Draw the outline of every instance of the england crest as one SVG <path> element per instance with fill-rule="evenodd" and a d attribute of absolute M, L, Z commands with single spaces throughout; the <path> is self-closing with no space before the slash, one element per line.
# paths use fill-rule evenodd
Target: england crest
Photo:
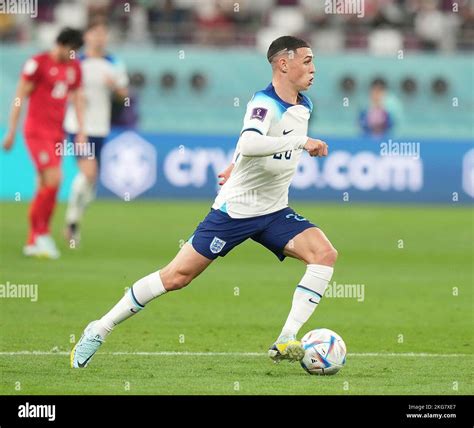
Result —
<path fill-rule="evenodd" d="M 217 237 L 214 237 L 214 238 L 210 245 L 210 251 L 215 254 L 219 253 L 222 250 L 226 243 L 226 241 L 222 240 Z"/>

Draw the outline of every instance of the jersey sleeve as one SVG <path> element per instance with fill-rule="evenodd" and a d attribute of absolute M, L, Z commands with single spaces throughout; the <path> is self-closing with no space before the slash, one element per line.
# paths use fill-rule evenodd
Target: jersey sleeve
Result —
<path fill-rule="evenodd" d="M 259 133 L 262 135 L 267 135 L 272 121 L 275 114 L 275 107 L 272 101 L 266 97 L 257 93 L 248 104 L 244 119 L 244 122 L 241 134 L 247 131 L 254 131 Z"/>
<path fill-rule="evenodd" d="M 26 80 L 35 83 L 39 82 L 41 72 L 40 69 L 40 65 L 41 63 L 39 57 L 32 57 L 27 60 L 24 65 L 21 73 L 21 77 Z"/>

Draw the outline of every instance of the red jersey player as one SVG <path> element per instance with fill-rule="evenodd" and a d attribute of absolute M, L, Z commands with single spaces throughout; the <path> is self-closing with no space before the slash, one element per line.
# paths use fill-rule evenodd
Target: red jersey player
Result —
<path fill-rule="evenodd" d="M 75 59 L 75 51 L 82 46 L 82 32 L 66 27 L 58 35 L 55 46 L 48 52 L 39 54 L 31 58 L 25 63 L 12 107 L 8 131 L 3 144 L 4 150 L 9 150 L 13 145 L 20 115 L 24 102 L 29 96 L 29 104 L 24 127 L 25 141 L 39 177 L 39 186 L 30 207 L 29 215 L 30 229 L 27 243 L 22 252 L 27 256 L 58 258 L 60 253 L 49 233 L 49 226 L 56 203 L 56 196 L 61 180 L 61 146 L 64 140 L 63 123 L 68 96 L 74 104 L 80 128 L 76 138 L 76 143 L 85 142 L 86 138 L 83 131 L 83 99 L 81 87 L 81 71 L 79 62 Z"/>

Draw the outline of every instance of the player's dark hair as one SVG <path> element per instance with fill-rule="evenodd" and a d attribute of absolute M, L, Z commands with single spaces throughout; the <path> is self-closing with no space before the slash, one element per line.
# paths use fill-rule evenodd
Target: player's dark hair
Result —
<path fill-rule="evenodd" d="M 386 80 L 381 77 L 377 77 L 373 79 L 370 85 L 371 88 L 378 87 L 385 89 L 387 88 L 387 84 Z"/>
<path fill-rule="evenodd" d="M 68 46 L 72 49 L 76 50 L 82 47 L 83 43 L 83 36 L 81 31 L 79 30 L 68 27 L 62 29 L 56 39 L 57 43 L 64 46 Z"/>
<path fill-rule="evenodd" d="M 309 48 L 310 47 L 309 43 L 302 39 L 296 37 L 290 36 L 282 36 L 273 41 L 270 45 L 267 52 L 267 60 L 271 63 L 276 54 L 285 50 L 290 51 L 294 51 L 299 48 L 305 47 Z"/>

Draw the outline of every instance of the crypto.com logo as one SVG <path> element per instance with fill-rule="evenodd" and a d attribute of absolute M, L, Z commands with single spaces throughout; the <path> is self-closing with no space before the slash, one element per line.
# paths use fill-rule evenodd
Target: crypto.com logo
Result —
<path fill-rule="evenodd" d="M 107 188 L 120 197 L 129 200 L 133 199 L 152 187 L 156 183 L 157 169 L 157 154 L 154 146 L 134 132 L 128 131 L 121 134 L 106 144 L 103 149 L 101 155 L 101 171 L 100 176 L 102 184 Z"/>

